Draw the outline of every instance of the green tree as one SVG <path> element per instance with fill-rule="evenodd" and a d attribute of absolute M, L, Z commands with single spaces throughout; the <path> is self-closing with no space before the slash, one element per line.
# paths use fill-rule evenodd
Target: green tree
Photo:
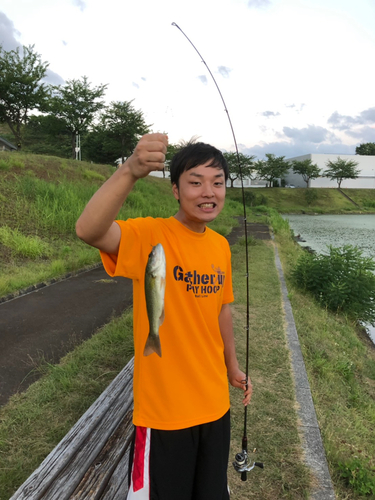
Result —
<path fill-rule="evenodd" d="M 71 135 L 71 144 L 72 158 L 75 158 L 75 147 L 76 135 L 86 132 L 92 124 L 98 112 L 104 108 L 104 101 L 100 100 L 104 96 L 107 85 L 102 85 L 92 88 L 86 76 L 82 76 L 81 80 L 68 80 L 64 86 L 53 86 L 53 95 L 51 101 L 50 108 L 51 114 L 64 120 L 67 129 Z"/>
<path fill-rule="evenodd" d="M 370 142 L 368 143 L 364 143 L 357 146 L 355 151 L 357 155 L 368 155 L 372 156 L 373 154 L 375 157 L 375 144 L 374 142 Z"/>
<path fill-rule="evenodd" d="M 105 122 L 101 119 L 100 123 L 92 127 L 88 133 L 84 134 L 83 138 L 81 142 L 82 146 L 82 155 L 83 159 L 95 162 L 96 163 L 109 164 L 114 165 L 116 160 L 120 157 L 121 152 L 118 140 L 114 138 L 106 126 Z"/>
<path fill-rule="evenodd" d="M 288 171 L 290 167 L 289 163 L 285 161 L 284 156 L 277 157 L 273 154 L 266 154 L 266 160 L 258 160 L 255 164 L 255 169 L 257 172 L 257 178 L 265 180 L 268 184 L 271 188 L 279 178 L 281 179 L 285 176 Z"/>
<path fill-rule="evenodd" d="M 340 189 L 342 181 L 345 179 L 355 179 L 359 176 L 360 170 L 356 168 L 359 163 L 353 160 L 344 160 L 339 157 L 334 161 L 328 160 L 325 165 L 329 168 L 324 172 L 323 176 L 337 181 L 338 185 L 338 189 Z"/>
<path fill-rule="evenodd" d="M 296 160 L 292 162 L 292 168 L 294 173 L 301 175 L 305 183 L 307 188 L 311 179 L 316 179 L 321 175 L 321 171 L 317 164 L 313 164 L 311 159 L 304 159 L 306 160 L 298 161 Z"/>
<path fill-rule="evenodd" d="M 227 162 L 229 170 L 229 178 L 231 183 L 231 187 L 233 187 L 234 181 L 238 178 L 243 180 L 247 178 L 251 178 L 252 171 L 254 170 L 254 162 L 255 156 L 249 156 L 242 153 L 237 154 L 236 152 L 225 152 L 223 154 Z"/>
<path fill-rule="evenodd" d="M 48 65 L 48 63 L 41 61 L 41 57 L 38 53 L 34 52 L 34 46 L 23 46 L 22 50 L 18 47 L 16 50 L 6 51 L 0 45 L 0 121 L 7 123 L 15 138 L 18 149 L 21 149 L 23 140 L 22 131 L 23 125 L 28 121 L 30 111 L 35 110 L 45 111 L 49 93 L 49 87 L 40 81 L 45 77 Z"/>
<path fill-rule="evenodd" d="M 131 155 L 140 137 L 149 132 L 149 127 L 145 122 L 143 112 L 139 110 L 135 110 L 131 103 L 133 101 L 118 101 L 116 102 L 111 102 L 109 107 L 105 111 L 103 115 L 103 119 L 110 134 L 119 144 L 120 155 L 123 163 L 127 157 Z"/>
<path fill-rule="evenodd" d="M 52 115 L 32 115 L 23 130 L 23 142 L 25 151 L 31 152 L 35 154 L 43 154 L 57 156 L 64 158 L 70 158 L 71 153 L 70 148 L 70 134 L 67 130 L 64 121 Z"/>

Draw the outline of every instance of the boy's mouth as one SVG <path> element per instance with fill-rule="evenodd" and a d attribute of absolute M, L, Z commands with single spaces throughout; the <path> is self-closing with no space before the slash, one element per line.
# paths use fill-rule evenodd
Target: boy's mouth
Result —
<path fill-rule="evenodd" d="M 201 208 L 211 208 L 211 209 L 215 207 L 217 205 L 214 203 L 203 203 L 198 205 Z"/>

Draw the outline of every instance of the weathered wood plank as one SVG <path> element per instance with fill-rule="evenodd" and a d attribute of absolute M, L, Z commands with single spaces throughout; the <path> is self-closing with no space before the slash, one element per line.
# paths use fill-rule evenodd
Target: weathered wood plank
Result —
<path fill-rule="evenodd" d="M 126 366 L 50 454 L 46 458 L 39 467 L 14 494 L 10 500 L 68 500 L 92 463 L 98 455 L 110 436 L 121 422 L 127 412 L 132 408 L 132 385 L 133 359 Z"/>
<path fill-rule="evenodd" d="M 126 453 L 119 463 L 111 478 L 109 483 L 100 500 L 123 500 L 126 498 L 128 491 L 128 468 L 129 464 L 130 446 L 126 452 Z"/>
<path fill-rule="evenodd" d="M 89 498 L 93 500 L 100 500 L 105 489 L 110 481 L 113 474 L 121 460 L 130 446 L 133 434 L 132 411 L 128 411 L 120 425 L 116 429 L 103 448 L 100 453 L 87 471 L 85 475 L 71 497 L 71 500 L 80 500 Z M 122 470 L 122 474 L 127 475 L 127 471 Z"/>

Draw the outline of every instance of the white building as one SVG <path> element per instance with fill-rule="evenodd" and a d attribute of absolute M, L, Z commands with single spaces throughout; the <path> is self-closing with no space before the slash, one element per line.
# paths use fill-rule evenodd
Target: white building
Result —
<path fill-rule="evenodd" d="M 328 160 L 336 161 L 338 157 L 344 160 L 353 160 L 358 163 L 357 168 L 360 172 L 357 179 L 344 179 L 341 184 L 341 188 L 358 188 L 375 189 L 375 156 L 354 155 L 336 154 L 309 154 L 286 159 L 291 163 L 294 161 L 302 161 L 310 158 L 313 164 L 317 164 L 323 174 L 327 169 L 326 164 Z M 335 188 L 339 187 L 336 180 L 331 181 L 328 177 L 320 177 L 309 182 L 309 187 Z M 306 184 L 301 175 L 295 174 L 290 170 L 285 179 L 287 185 L 291 185 L 297 187 L 306 187 Z"/>

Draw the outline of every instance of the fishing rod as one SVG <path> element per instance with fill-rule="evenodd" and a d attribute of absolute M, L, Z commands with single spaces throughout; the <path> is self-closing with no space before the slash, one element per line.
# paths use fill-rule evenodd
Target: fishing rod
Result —
<path fill-rule="evenodd" d="M 206 67 L 217 89 L 224 107 L 230 126 L 234 142 L 236 153 L 237 163 L 240 175 L 243 207 L 243 218 L 245 237 L 246 265 L 246 301 L 247 305 L 246 312 L 246 366 L 245 370 L 246 376 L 246 390 L 248 389 L 249 371 L 249 311 L 250 307 L 249 300 L 249 265 L 248 248 L 247 225 L 247 219 L 244 187 L 242 170 L 237 143 L 231 119 L 225 101 L 218 85 L 211 71 L 206 62 L 196 47 L 180 27 L 173 21 L 172 25 L 179 29 L 195 50 Z M 251 463 L 248 453 L 247 426 L 247 406 L 244 407 L 244 429 L 242 441 L 242 451 L 236 454 L 233 464 L 235 470 L 241 474 L 241 481 L 247 481 L 247 472 L 253 469 L 255 466 L 263 468 L 263 464 L 258 462 Z"/>

